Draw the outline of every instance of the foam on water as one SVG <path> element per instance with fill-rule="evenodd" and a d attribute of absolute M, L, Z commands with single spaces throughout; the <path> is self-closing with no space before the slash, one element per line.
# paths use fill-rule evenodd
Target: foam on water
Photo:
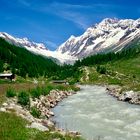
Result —
<path fill-rule="evenodd" d="M 63 100 L 58 106 L 54 108 L 55 115 L 54 119 L 57 123 L 57 126 L 62 128 L 65 129 L 77 131 L 81 132 L 81 133 L 86 139 L 90 140 L 94 139 L 92 138 L 98 139 L 99 135 L 101 140 L 140 140 L 140 106 L 134 105 L 133 105 L 119 101 L 118 101 L 114 98 L 106 93 L 105 87 L 95 86 L 81 86 L 81 91 L 77 92 L 79 93 L 68 98 Z"/>

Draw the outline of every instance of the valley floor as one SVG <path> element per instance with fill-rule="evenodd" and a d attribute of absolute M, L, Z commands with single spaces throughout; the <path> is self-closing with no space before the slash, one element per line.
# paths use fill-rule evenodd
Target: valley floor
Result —
<path fill-rule="evenodd" d="M 0 96 L 1 106 L 3 106 L 3 108 L 1 108 L 0 115 L 0 139 L 3 140 L 39 140 L 52 140 L 56 139 L 61 140 L 82 140 L 82 138 L 72 135 L 74 134 L 66 133 L 65 134 L 62 132 L 56 131 L 53 129 L 49 131 L 43 132 L 40 131 L 36 129 L 30 128 L 25 127 L 31 123 L 23 119 L 19 116 L 18 117 L 15 111 L 17 110 L 12 109 L 12 104 L 13 105 L 14 105 L 14 101 L 13 103 L 12 100 L 15 101 L 15 98 L 7 99 L 10 101 L 11 105 L 9 108 L 11 107 L 11 109 L 7 112 L 6 110 L 6 112 L 2 109 L 5 109 L 7 100 L 6 93 L 9 88 L 16 89 L 15 91 L 18 93 L 19 93 L 22 91 L 28 91 L 33 89 L 36 92 L 34 89 L 36 89 L 38 88 L 38 84 L 28 83 L 13 83 L 9 84 L 0 84 Z M 66 88 L 62 86 L 57 86 L 58 88 L 62 89 Z M 25 108 L 23 108 L 23 111 L 25 111 Z M 54 86 L 55 88 L 57 87 L 55 86 Z M 35 94 L 34 96 L 36 96 Z M 50 89 L 50 86 L 49 87 Z M 67 89 L 68 91 L 68 88 Z M 16 108 L 16 105 L 15 106 Z"/>
<path fill-rule="evenodd" d="M 140 69 L 139 71 L 140 66 L 139 64 L 140 56 L 136 57 L 128 60 L 124 59 L 115 62 L 109 62 L 106 64 L 99 65 L 105 68 L 105 69 L 104 73 L 99 73 L 101 72 L 97 71 L 97 66 L 83 67 L 80 68 L 83 69 L 83 74 L 80 79 L 80 83 L 82 84 L 107 85 L 116 85 L 112 87 L 110 86 L 107 88 L 110 94 L 116 97 L 120 100 L 127 101 L 131 103 L 134 103 L 139 104 L 140 102 Z M 0 112 L 0 125 L 2 126 L 0 129 L 0 139 L 2 140 L 9 139 L 7 140 L 18 139 L 24 140 L 28 139 L 35 140 L 39 138 L 41 139 L 39 140 L 52 140 L 56 138 L 62 139 L 66 139 L 68 140 L 72 138 L 68 136 L 65 137 L 60 134 L 55 134 L 51 132 L 44 133 L 37 130 L 31 129 L 25 127 L 28 122 L 16 116 L 15 115 L 14 113 L 10 114 L 8 113 Z M 14 88 L 18 91 L 25 90 L 25 91 L 36 87 L 38 85 L 31 83 L 16 83 L 14 84 L 11 83 L 7 84 L 0 84 L 0 104 L 2 104 L 6 99 L 5 93 L 9 86 Z M 73 140 L 76 140 L 81 138 L 73 138 Z M 19 134 L 20 135 L 16 135 L 16 130 Z M 30 138 L 33 134 L 34 138 Z M 135 98 L 137 102 L 134 101 Z M 23 130 L 24 131 L 19 131 L 19 130 Z M 17 124 L 16 126 L 13 124 Z M 11 132 L 11 136 L 10 134 L 9 132 Z"/>

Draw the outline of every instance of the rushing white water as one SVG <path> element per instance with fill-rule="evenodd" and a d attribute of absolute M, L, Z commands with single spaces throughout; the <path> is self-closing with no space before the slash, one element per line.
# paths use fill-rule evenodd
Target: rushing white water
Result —
<path fill-rule="evenodd" d="M 106 93 L 105 87 L 95 86 L 81 86 L 81 91 L 77 92 L 79 93 L 68 98 L 63 100 L 58 106 L 54 108 L 55 115 L 54 119 L 56 122 L 58 127 L 61 128 L 81 132 L 82 136 L 87 139 L 90 140 L 96 139 L 94 140 L 98 140 L 100 136 L 100 140 L 140 140 L 140 106 L 136 105 L 132 105 L 124 102 L 118 101 L 114 98 Z"/>

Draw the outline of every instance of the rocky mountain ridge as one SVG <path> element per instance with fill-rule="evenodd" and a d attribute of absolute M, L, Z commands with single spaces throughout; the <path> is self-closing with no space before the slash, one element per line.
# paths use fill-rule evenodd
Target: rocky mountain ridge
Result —
<path fill-rule="evenodd" d="M 26 38 L 20 39 L 21 38 L 16 38 L 6 33 L 2 32 L 0 32 L 0 37 L 3 38 L 10 43 L 11 43 L 17 46 L 26 48 L 28 50 L 34 53 L 48 57 L 51 57 L 59 60 L 60 63 L 72 63 L 79 59 L 95 54 L 102 53 L 106 53 L 112 51 L 116 52 L 120 51 L 124 48 L 130 47 L 134 43 L 139 43 L 140 45 L 140 19 L 135 20 L 129 19 L 120 20 L 115 18 L 114 19 L 106 18 L 98 24 L 96 24 L 93 26 L 88 28 L 85 32 L 85 33 L 80 36 L 76 37 L 72 35 L 67 41 L 60 45 L 56 51 L 52 51 L 48 50 L 46 46 L 42 43 L 37 43 L 30 41 Z"/>
<path fill-rule="evenodd" d="M 93 54 L 101 53 L 105 53 L 111 51 L 115 51 L 115 52 L 119 51 L 128 46 L 135 41 L 139 40 L 140 38 L 140 19 L 134 20 L 130 19 L 120 20 L 115 18 L 113 19 L 107 18 L 98 24 L 95 24 L 95 25 L 87 29 L 83 35 L 77 37 L 73 36 L 72 36 L 65 42 L 61 45 L 59 47 L 57 50 L 57 52 L 59 52 L 63 54 L 67 54 L 78 58 L 79 59 L 86 57 Z"/>

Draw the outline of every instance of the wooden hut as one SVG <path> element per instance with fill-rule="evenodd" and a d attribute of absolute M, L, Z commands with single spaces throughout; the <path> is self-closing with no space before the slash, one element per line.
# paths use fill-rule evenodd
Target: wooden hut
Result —
<path fill-rule="evenodd" d="M 0 79 L 10 79 L 12 81 L 14 78 L 15 80 L 15 75 L 11 73 L 1 73 L 0 75 Z"/>

